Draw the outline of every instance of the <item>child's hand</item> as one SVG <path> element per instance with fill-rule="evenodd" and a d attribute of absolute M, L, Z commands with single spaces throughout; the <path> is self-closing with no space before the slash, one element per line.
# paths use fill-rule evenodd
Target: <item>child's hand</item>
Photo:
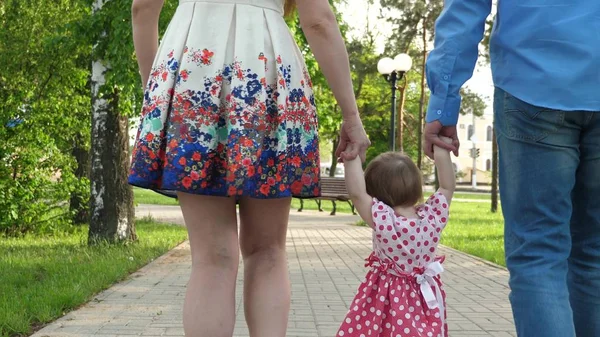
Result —
<path fill-rule="evenodd" d="M 449 152 L 449 151 L 440 147 L 436 145 L 434 145 L 433 148 L 434 155 L 435 157 L 435 152 L 441 153 L 444 152 Z M 452 139 L 448 137 L 443 136 L 439 136 L 439 137 L 443 142 L 448 144 L 452 144 Z"/>
<path fill-rule="evenodd" d="M 439 138 L 443 141 L 448 144 L 452 144 L 452 139 L 448 137 L 443 136 L 439 136 Z"/>
<path fill-rule="evenodd" d="M 346 150 L 340 154 L 340 156 L 337 161 L 343 163 L 354 160 L 358 158 L 361 159 L 357 156 L 355 157 L 351 157 L 347 154 L 351 153 L 359 148 L 356 144 L 352 143 L 350 143 L 349 145 L 348 143 Z"/>

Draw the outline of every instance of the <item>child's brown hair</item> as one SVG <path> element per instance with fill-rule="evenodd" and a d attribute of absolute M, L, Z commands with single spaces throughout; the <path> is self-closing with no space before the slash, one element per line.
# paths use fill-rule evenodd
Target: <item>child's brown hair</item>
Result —
<path fill-rule="evenodd" d="M 392 207 L 400 206 L 407 207 L 413 206 L 422 201 L 423 197 L 422 176 L 421 172 L 412 160 L 406 154 L 399 152 L 386 152 L 378 156 L 370 162 L 365 171 L 365 180 L 367 192 L 370 196 L 374 197 Z"/>

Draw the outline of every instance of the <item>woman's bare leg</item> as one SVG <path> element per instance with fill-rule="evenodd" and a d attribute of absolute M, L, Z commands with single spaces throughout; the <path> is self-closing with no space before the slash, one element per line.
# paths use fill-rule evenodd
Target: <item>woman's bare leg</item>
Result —
<path fill-rule="evenodd" d="M 244 293 L 245 315 L 251 337 L 284 337 L 286 333 L 290 306 L 290 288 L 286 254 L 286 236 L 291 198 L 265 200 L 261 199 L 243 198 L 240 202 L 240 245 L 244 261 Z"/>
<path fill-rule="evenodd" d="M 183 193 L 177 193 L 188 231 L 192 257 L 192 272 L 187 288 L 184 306 L 183 324 L 186 337 L 232 337 L 235 321 L 235 288 L 239 259 L 236 207 L 235 199 L 222 197 L 202 196 Z"/>

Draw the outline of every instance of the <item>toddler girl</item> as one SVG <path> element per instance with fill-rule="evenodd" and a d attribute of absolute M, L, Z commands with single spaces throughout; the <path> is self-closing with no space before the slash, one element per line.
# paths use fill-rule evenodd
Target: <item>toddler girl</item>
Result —
<path fill-rule="evenodd" d="M 363 173 L 360 159 L 345 161 L 345 178 L 349 194 L 361 217 L 373 230 L 373 251 L 367 260 L 367 265 L 370 269 L 350 306 L 349 311 L 336 336 L 437 337 L 447 337 L 447 326 L 445 320 L 445 296 L 439 274 L 443 271 L 443 257 L 436 257 L 436 250 L 442 231 L 447 224 L 450 201 L 455 187 L 455 176 L 449 152 L 439 147 L 434 147 L 434 156 L 440 187 L 424 204 L 419 204 L 423 197 L 421 172 L 408 156 L 399 152 L 383 153 L 374 159 Z M 450 139 L 444 138 L 444 142 L 451 143 Z"/>

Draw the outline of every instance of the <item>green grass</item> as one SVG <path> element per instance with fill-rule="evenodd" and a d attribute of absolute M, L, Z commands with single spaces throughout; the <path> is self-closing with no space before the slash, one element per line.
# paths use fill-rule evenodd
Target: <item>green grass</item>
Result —
<path fill-rule="evenodd" d="M 504 228 L 502 215 L 500 208 L 497 213 L 490 213 L 490 205 L 486 203 L 458 202 L 453 202 L 451 206 L 450 213 L 449 222 L 442 235 L 441 243 L 447 246 L 472 255 L 505 267 L 503 230 Z M 356 224 L 360 226 L 367 225 L 361 220 Z"/>
<path fill-rule="evenodd" d="M 134 201 L 138 204 L 144 204 L 167 205 L 179 205 L 177 200 L 174 198 L 164 196 L 151 190 L 135 187 L 133 187 L 134 195 Z"/>
<path fill-rule="evenodd" d="M 458 192 L 453 195 L 453 198 L 460 199 L 483 200 L 491 200 L 491 194 L 487 193 L 462 193 Z M 427 196 L 431 195 L 427 192 Z"/>
<path fill-rule="evenodd" d="M 131 244 L 87 246 L 87 227 L 83 226 L 73 233 L 59 237 L 32 235 L 20 238 L 0 238 L 0 312 L 0 336 L 26 336 L 37 326 L 55 319 L 93 298 L 96 293 L 127 277 L 128 275 L 175 246 L 186 238 L 186 231 L 182 227 L 170 225 L 161 225 L 144 220 L 136 222 L 136 228 L 139 240 Z"/>
<path fill-rule="evenodd" d="M 500 209 L 495 213 L 490 213 L 490 204 L 482 203 L 454 202 L 451 206 L 448 226 L 447 226 L 442 235 L 441 243 L 447 246 L 472 255 L 477 256 L 486 260 L 500 265 L 505 266 L 503 233 L 504 227 L 502 214 Z"/>

